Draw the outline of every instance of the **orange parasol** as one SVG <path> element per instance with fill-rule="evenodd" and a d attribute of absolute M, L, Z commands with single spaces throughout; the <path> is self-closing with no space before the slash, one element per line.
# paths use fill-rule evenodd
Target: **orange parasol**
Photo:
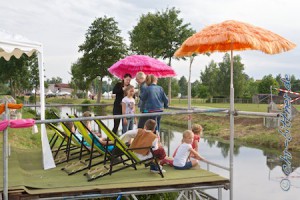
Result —
<path fill-rule="evenodd" d="M 195 34 L 188 38 L 174 54 L 177 57 L 189 56 L 195 53 L 220 52 L 224 52 L 232 50 L 259 50 L 265 53 L 270 54 L 275 54 L 279 53 L 293 49 L 296 45 L 282 37 L 268 30 L 242 22 L 231 20 L 221 23 L 208 26 L 201 31 Z"/>
<path fill-rule="evenodd" d="M 189 56 L 199 53 L 206 53 L 231 51 L 231 70 L 230 93 L 230 164 L 230 199 L 233 200 L 233 158 L 234 136 L 234 98 L 233 75 L 233 50 L 259 50 L 268 54 L 276 54 L 293 49 L 296 45 L 282 37 L 268 30 L 245 23 L 232 20 L 221 23 L 208 26 L 201 31 L 193 35 L 187 39 L 175 53 L 174 56 L 178 57 Z"/>

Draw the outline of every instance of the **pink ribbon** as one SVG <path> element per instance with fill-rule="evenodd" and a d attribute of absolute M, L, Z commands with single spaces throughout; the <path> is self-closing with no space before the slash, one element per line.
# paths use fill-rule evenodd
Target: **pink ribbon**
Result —
<path fill-rule="evenodd" d="M 8 126 L 9 122 L 9 120 L 2 120 L 4 121 L 0 121 L 0 131 L 1 131 L 5 130 Z"/>
<path fill-rule="evenodd" d="M 6 120 L 0 121 L 0 131 L 2 131 L 8 127 L 9 126 L 11 128 L 24 128 L 31 127 L 35 124 L 35 120 L 31 119 L 17 119 L 15 120 Z"/>

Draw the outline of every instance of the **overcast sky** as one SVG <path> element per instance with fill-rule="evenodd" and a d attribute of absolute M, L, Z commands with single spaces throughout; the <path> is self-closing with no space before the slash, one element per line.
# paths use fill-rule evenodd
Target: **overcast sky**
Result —
<path fill-rule="evenodd" d="M 245 71 L 251 78 L 260 79 L 265 75 L 271 74 L 274 76 L 278 74 L 294 74 L 299 80 L 300 76 L 299 64 L 300 54 L 299 43 L 300 45 L 300 0 L 294 0 L 179 0 L 63 0 L 10 0 L 0 4 L 0 29 L 13 33 L 20 34 L 33 41 L 41 42 L 44 46 L 44 62 L 46 78 L 57 77 L 62 77 L 64 82 L 70 81 L 71 77 L 69 73 L 71 65 L 80 55 L 78 52 L 78 46 L 84 42 L 86 31 L 90 25 L 96 18 L 105 16 L 112 17 L 117 21 L 123 37 L 129 44 L 128 33 L 137 23 L 140 16 L 149 12 L 163 11 L 167 8 L 175 7 L 181 11 L 180 17 L 184 19 L 184 23 L 190 23 L 192 28 L 198 32 L 206 26 L 228 20 L 236 20 L 262 27 L 278 34 L 298 45 L 295 49 L 287 52 L 276 55 L 268 55 L 258 51 L 254 51 L 234 52 L 234 55 L 238 54 L 242 56 L 242 61 L 245 65 Z M 212 59 L 217 62 L 221 62 L 224 54 L 214 53 L 209 57 L 201 55 L 197 56 L 192 66 L 192 80 L 199 80 L 200 72 Z M 173 66 L 179 78 L 184 75 L 188 78 L 188 71 L 189 61 L 173 61 Z"/>

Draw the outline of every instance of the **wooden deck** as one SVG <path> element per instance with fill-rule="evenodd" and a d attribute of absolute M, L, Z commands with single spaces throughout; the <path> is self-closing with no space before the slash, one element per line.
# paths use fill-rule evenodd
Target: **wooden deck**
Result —
<path fill-rule="evenodd" d="M 47 170 L 42 170 L 42 153 L 38 151 L 33 152 L 23 151 L 14 151 L 9 158 L 9 199 L 27 199 L 53 197 L 70 196 L 74 195 L 101 194 L 121 193 L 128 192 L 141 191 L 177 189 L 196 187 L 200 188 L 215 187 L 217 188 L 224 187 L 229 183 L 229 180 L 216 174 L 199 168 L 188 170 L 175 170 L 171 167 L 163 167 L 167 172 L 164 174 L 166 178 L 161 178 L 159 174 L 150 173 L 149 169 L 141 165 L 137 170 L 130 168 L 120 171 L 111 175 L 105 176 L 93 181 L 88 182 L 86 177 L 83 174 L 87 171 L 85 171 L 69 176 L 63 171 L 60 169 L 66 164 L 62 164 L 53 169 Z M 0 193 L 3 189 L 3 181 L 1 178 L 0 183 Z M 2 175 L 2 159 L 1 157 L 0 172 Z"/>

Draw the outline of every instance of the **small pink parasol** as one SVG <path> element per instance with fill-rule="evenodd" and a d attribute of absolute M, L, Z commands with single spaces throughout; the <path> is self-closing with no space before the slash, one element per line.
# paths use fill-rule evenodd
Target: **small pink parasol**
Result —
<path fill-rule="evenodd" d="M 176 76 L 176 74 L 174 70 L 169 66 L 163 62 L 148 56 L 142 55 L 132 55 L 120 60 L 111 66 L 108 70 L 110 73 L 120 78 L 123 78 L 125 74 L 129 73 L 132 77 L 136 77 L 137 72 L 143 71 L 146 75 L 148 74 L 152 74 L 160 78 L 163 77 L 171 77 Z"/>

